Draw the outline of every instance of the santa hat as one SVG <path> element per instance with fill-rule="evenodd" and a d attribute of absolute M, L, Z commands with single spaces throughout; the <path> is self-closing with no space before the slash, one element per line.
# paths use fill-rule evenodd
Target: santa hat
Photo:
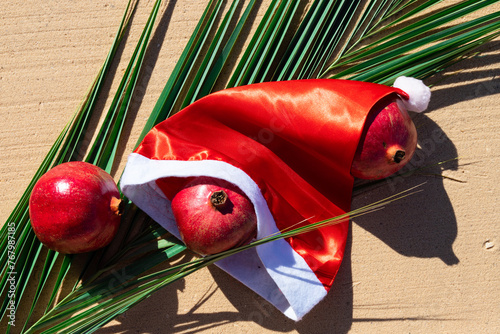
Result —
<path fill-rule="evenodd" d="M 377 84 L 344 80 L 320 79 L 291 81 L 261 83 L 219 91 L 197 101 L 153 128 L 129 157 L 121 182 L 122 192 L 139 207 L 170 232 L 180 238 L 170 207 L 170 201 L 189 179 L 196 176 L 208 176 L 228 181 L 239 187 L 253 203 L 258 221 L 257 238 L 263 238 L 299 222 L 310 223 L 334 217 L 349 212 L 354 179 L 349 172 L 368 112 L 380 101 L 388 97 L 401 98 L 413 109 L 422 109 L 422 104 L 417 97 L 418 108 L 413 108 L 408 102 L 416 100 L 401 89 Z M 221 268 L 266 299 L 291 319 L 299 320 L 325 297 L 331 286 L 342 261 L 349 224 L 345 222 L 286 239 L 272 242 L 233 255 L 216 263 Z"/>

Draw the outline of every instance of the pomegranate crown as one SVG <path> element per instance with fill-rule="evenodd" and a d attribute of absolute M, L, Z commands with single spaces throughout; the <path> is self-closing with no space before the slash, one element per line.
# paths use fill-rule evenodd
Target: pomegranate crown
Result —
<path fill-rule="evenodd" d="M 402 90 L 408 94 L 409 98 L 407 99 L 402 99 L 403 102 L 407 110 L 417 112 L 422 112 L 426 110 L 430 101 L 431 93 L 430 89 L 420 80 L 415 78 L 402 76 L 396 79 L 393 86 Z"/>

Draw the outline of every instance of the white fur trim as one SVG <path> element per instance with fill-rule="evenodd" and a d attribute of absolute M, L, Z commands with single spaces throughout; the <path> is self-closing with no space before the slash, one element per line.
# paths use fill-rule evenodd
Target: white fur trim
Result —
<path fill-rule="evenodd" d="M 431 93 L 430 89 L 420 80 L 415 78 L 402 76 L 396 79 L 393 86 L 402 90 L 409 95 L 409 100 L 402 99 L 407 110 L 417 112 L 422 112 L 426 110 L 430 101 Z"/>
<path fill-rule="evenodd" d="M 285 240 L 281 239 L 253 248 L 217 262 L 218 266 L 243 283 L 267 300 L 287 316 L 292 319 L 298 321 L 320 301 L 326 296 L 327 292 L 317 277 L 304 260 Z M 155 181 L 160 178 L 172 176 L 182 177 L 197 176 L 208 176 L 223 179 L 236 185 L 247 195 L 254 205 L 258 221 L 258 238 L 262 238 L 278 231 L 272 215 L 256 183 L 243 171 L 225 162 L 212 160 L 190 161 L 160 160 L 152 160 L 133 152 L 129 158 L 120 182 L 121 189 L 126 196 L 153 219 L 175 236 L 180 239 L 179 233 L 171 211 L 170 202 L 156 185 Z"/>

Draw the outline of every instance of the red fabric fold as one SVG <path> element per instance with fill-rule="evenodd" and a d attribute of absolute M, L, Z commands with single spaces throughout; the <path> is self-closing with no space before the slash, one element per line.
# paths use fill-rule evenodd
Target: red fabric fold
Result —
<path fill-rule="evenodd" d="M 350 174 L 350 168 L 361 134 L 368 113 L 377 102 L 389 95 L 407 96 L 401 90 L 381 85 L 344 80 L 313 79 L 292 81 L 263 83 L 223 90 L 204 97 L 158 125 L 148 133 L 135 152 L 151 159 L 168 160 L 221 160 L 243 170 L 256 182 L 266 200 L 277 226 L 281 230 L 299 222 L 310 223 L 334 217 L 350 211 L 353 178 Z M 296 252 L 302 256 L 328 291 L 332 284 L 343 257 L 348 230 L 348 223 L 342 223 L 287 239 Z M 183 185 L 183 181 L 163 179 L 156 182 L 170 199 Z"/>

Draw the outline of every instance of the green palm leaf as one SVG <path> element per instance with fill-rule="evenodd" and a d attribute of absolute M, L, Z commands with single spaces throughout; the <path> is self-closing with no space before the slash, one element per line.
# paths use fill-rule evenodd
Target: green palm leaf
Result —
<path fill-rule="evenodd" d="M 459 19 L 500 1 L 474 0 L 458 1 L 445 7 L 440 1 L 398 0 L 368 1 L 312 0 L 305 13 L 301 13 L 301 1 L 272 0 L 242 55 L 233 54 L 235 44 L 239 41 L 257 2 L 249 1 L 239 16 L 237 9 L 241 4 L 239 0 L 231 1 L 225 12 L 224 0 L 210 0 L 201 18 L 168 80 L 139 138 L 138 144 L 152 127 L 187 105 L 208 94 L 217 86 L 229 60 L 240 58 L 226 86 L 231 87 L 265 81 L 323 77 L 352 79 L 391 84 L 397 76 L 403 75 L 426 78 L 461 59 L 471 51 L 500 35 L 500 12 L 491 13 L 463 23 L 454 23 Z M 29 283 L 37 286 L 25 324 L 26 333 L 44 332 L 91 333 L 165 286 L 238 251 L 308 230 L 301 228 L 270 237 L 241 248 L 202 259 L 185 260 L 181 264 L 160 270 L 154 268 L 184 254 L 185 246 L 152 221 L 126 199 L 124 228 L 141 225 L 140 231 L 127 230 L 116 251 L 110 254 L 105 250 L 92 254 L 73 290 L 54 305 L 55 297 L 72 263 L 73 256 L 60 256 L 54 252 L 45 250 L 35 237 L 29 225 L 28 208 L 29 195 L 37 179 L 53 165 L 74 159 L 87 127 L 104 79 L 136 4 L 130 0 L 114 43 L 104 64 L 78 112 L 63 130 L 6 222 L 15 222 L 16 229 L 13 235 L 17 243 L 12 248 L 18 256 L 14 269 L 19 273 L 14 303 L 25 302 L 24 292 Z M 100 130 L 85 160 L 110 171 L 114 162 L 118 143 L 127 120 L 127 113 L 161 1 L 154 2 L 154 6 Z M 1 313 L 4 318 L 10 299 L 7 294 L 9 273 L 9 236 L 8 223 L 0 231 L 2 250 L 0 257 L 0 284 L 3 300 Z M 55 274 L 56 278 L 51 291 L 48 305 L 40 305 L 42 291 L 49 288 L 49 278 Z M 350 213 L 351 217 L 369 212 L 406 194 Z M 110 286 L 116 272 L 126 273 L 120 283 Z M 46 312 L 40 319 L 30 319 L 39 306 Z M 38 262 L 42 268 L 39 279 L 34 279 L 33 271 Z M 318 224 L 332 224 L 346 218 L 338 217 Z M 440 8 L 432 10 L 439 2 Z"/>

